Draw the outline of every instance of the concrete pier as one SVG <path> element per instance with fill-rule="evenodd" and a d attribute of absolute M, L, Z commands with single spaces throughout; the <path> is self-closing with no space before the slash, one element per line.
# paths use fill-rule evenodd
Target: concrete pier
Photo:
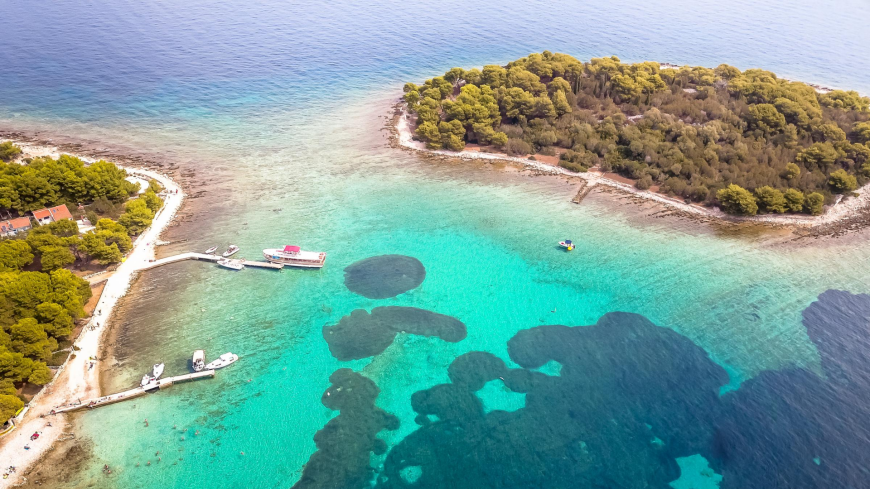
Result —
<path fill-rule="evenodd" d="M 160 379 L 143 387 L 142 386 L 118 393 L 84 401 L 79 404 L 56 408 L 51 412 L 55 414 L 89 408 L 94 408 L 103 406 L 140 397 L 146 394 L 167 388 L 177 383 L 207 378 L 213 378 L 215 374 L 215 370 L 206 370 L 198 372 Z"/>
<path fill-rule="evenodd" d="M 149 263 L 141 269 L 149 269 L 186 260 L 196 260 L 216 262 L 224 257 L 217 255 L 192 252 L 188 252 L 159 259 Z M 268 261 L 254 261 L 241 259 L 240 261 L 247 267 L 251 267 L 271 269 L 281 270 L 284 266 L 283 264 L 267 262 Z"/>

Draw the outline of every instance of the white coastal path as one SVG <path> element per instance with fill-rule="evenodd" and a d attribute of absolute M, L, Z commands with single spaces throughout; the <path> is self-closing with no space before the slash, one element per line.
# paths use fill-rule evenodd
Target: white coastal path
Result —
<path fill-rule="evenodd" d="M 6 479 L 0 479 L 0 489 L 10 487 L 24 481 L 22 474 L 42 457 L 68 426 L 62 416 L 39 417 L 48 413 L 56 406 L 72 403 L 88 398 L 99 397 L 99 368 L 92 366 L 91 357 L 98 358 L 103 337 L 112 311 L 119 299 L 126 294 L 137 272 L 149 268 L 155 256 L 155 243 L 180 208 L 185 195 L 175 181 L 162 174 L 149 170 L 124 167 L 129 174 L 157 180 L 165 189 L 164 206 L 155 216 L 150 227 L 137 238 L 132 251 L 107 281 L 92 317 L 75 343 L 77 350 L 74 358 L 70 358 L 58 373 L 52 383 L 44 388 L 30 403 L 28 409 L 18 418 L 15 430 L 0 439 L 0 470 L 4 473 L 9 466 L 15 466 L 17 471 Z M 30 441 L 30 437 L 35 431 L 42 434 L 36 441 Z"/>

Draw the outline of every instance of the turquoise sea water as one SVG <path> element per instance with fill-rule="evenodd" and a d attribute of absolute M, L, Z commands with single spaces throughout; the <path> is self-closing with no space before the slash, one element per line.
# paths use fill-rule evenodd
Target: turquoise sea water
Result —
<path fill-rule="evenodd" d="M 729 378 L 712 384 L 716 393 L 730 393 L 762 372 L 801 367 L 824 376 L 823 361 L 802 320 L 802 311 L 828 289 L 869 292 L 870 248 L 859 238 L 780 245 L 767 233 L 730 233 L 675 219 L 659 219 L 611 196 L 593 194 L 579 206 L 568 203 L 575 189 L 560 179 L 517 177 L 481 164 L 436 164 L 385 146 L 384 118 L 405 81 L 427 78 L 451 67 L 503 62 L 544 48 L 587 57 L 616 54 L 624 60 L 767 68 L 789 78 L 870 92 L 865 2 L 792 2 L 787 10 L 772 2 L 628 2 L 548 4 L 541 2 L 382 2 L 375 4 L 300 2 L 55 2 L 43 4 L 6 0 L 0 37 L 0 127 L 38 130 L 165 159 L 195 173 L 207 193 L 185 209 L 192 220 L 168 233 L 177 251 L 235 242 L 253 260 L 262 248 L 291 243 L 329 252 L 327 267 L 318 271 L 224 271 L 202 263 L 184 263 L 143 274 L 120 315 L 117 360 L 107 384 L 113 391 L 134 384 L 152 363 L 165 360 L 169 375 L 186 371 L 191 350 L 204 347 L 210 356 L 230 350 L 243 359 L 210 381 L 181 385 L 147 398 L 90 412 L 77 419 L 94 457 L 68 487 L 291 487 L 316 450 L 314 435 L 339 414 L 320 403 L 335 370 L 349 367 L 381 388 L 375 405 L 399 418 L 399 427 L 376 434 L 396 455 L 413 443 L 419 428 L 411 394 L 450 382 L 448 366 L 467 351 L 489 352 L 514 371 L 535 369 L 514 360 L 507 343 L 518 331 L 545 325 L 591 325 L 611 311 L 634 312 L 696 344 Z M 383 354 L 342 363 L 332 356 L 320 330 L 356 310 L 383 306 L 416 307 L 455 317 L 465 324 L 468 337 L 458 342 L 400 333 Z M 383 254 L 413 255 L 427 268 L 421 286 L 391 299 L 369 300 L 345 289 L 343 268 L 359 260 Z M 683 475 L 674 487 L 724 486 L 747 472 L 692 455 L 706 450 L 664 434 L 660 412 L 634 415 L 672 452 L 662 473 Z M 586 426 L 574 466 L 603 464 L 593 453 L 602 446 L 614 447 L 607 460 L 626 474 L 642 466 L 651 480 L 676 481 L 661 474 L 635 441 L 605 425 Z M 558 467 L 541 444 L 522 457 L 504 442 L 486 450 L 468 480 L 495 487 L 513 485 L 492 459 L 540 469 L 558 487 Z M 696 358 L 669 335 L 663 342 L 597 359 L 612 367 L 586 371 L 584 382 L 610 383 L 614 368 L 644 359 L 647 365 L 624 375 L 642 375 L 670 357 Z M 540 391 L 522 392 L 509 380 L 490 379 L 476 395 L 490 423 L 503 410 L 522 418 L 540 403 Z M 337 454 L 328 471 L 308 464 L 315 476 L 344 474 L 360 455 L 372 462 L 371 481 L 390 485 L 391 456 L 355 446 L 355 430 L 338 431 Z M 676 398 L 703 382 L 675 365 L 666 395 Z M 592 412 L 631 433 L 626 420 L 606 407 L 617 387 L 602 390 Z M 554 360 L 536 370 L 553 382 L 574 378 L 578 367 Z M 403 468 L 428 487 L 448 486 L 449 477 L 432 480 L 432 461 Z M 568 236 L 581 243 L 576 252 L 565 254 L 553 245 Z M 586 340 L 592 352 L 606 352 L 607 342 L 597 337 Z M 319 478 L 308 487 L 357 487 Z M 702 415 L 728 421 L 730 414 L 709 409 Z M 105 462 L 115 469 L 110 479 L 99 472 Z M 805 487 L 822 487 L 807 473 Z M 477 452 L 454 440 L 456 451 Z M 535 439 L 515 426 L 517 438 Z"/>

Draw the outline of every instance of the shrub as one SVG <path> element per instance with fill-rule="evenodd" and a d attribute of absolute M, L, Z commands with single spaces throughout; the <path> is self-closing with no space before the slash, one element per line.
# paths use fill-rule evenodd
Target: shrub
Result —
<path fill-rule="evenodd" d="M 756 189 L 755 194 L 759 207 L 763 212 L 782 213 L 786 212 L 787 208 L 787 204 L 784 196 L 782 192 L 769 186 L 764 186 Z"/>
<path fill-rule="evenodd" d="M 9 141 L 5 141 L 7 142 L 0 143 L 0 160 L 9 161 L 21 154 L 21 148 Z"/>
<path fill-rule="evenodd" d="M 855 190 L 857 187 L 857 180 L 855 176 L 850 175 L 842 168 L 831 173 L 828 180 L 828 183 L 835 192 L 840 193 Z"/>
<path fill-rule="evenodd" d="M 528 154 L 532 152 L 532 148 L 528 143 L 523 140 L 511 138 L 506 141 L 505 147 L 505 151 L 510 155 L 519 156 Z"/>
<path fill-rule="evenodd" d="M 685 192 L 688 197 L 692 200 L 699 202 L 706 200 L 709 195 L 710 191 L 706 186 L 702 185 L 688 187 Z"/>
<path fill-rule="evenodd" d="M 758 208 L 755 197 L 747 190 L 735 184 L 731 184 L 726 188 L 722 189 L 717 192 L 717 198 L 720 202 L 724 211 L 730 214 L 743 215 L 756 215 Z"/>
<path fill-rule="evenodd" d="M 635 187 L 641 190 L 647 190 L 651 187 L 653 182 L 651 177 L 649 175 L 645 175 L 635 182 Z"/>
<path fill-rule="evenodd" d="M 501 148 L 505 146 L 508 141 L 508 136 L 503 132 L 497 132 L 490 138 L 490 143 L 497 147 Z"/>
<path fill-rule="evenodd" d="M 585 172 L 589 169 L 581 164 L 565 160 L 560 160 L 559 165 L 560 166 L 574 172 Z"/>
<path fill-rule="evenodd" d="M 801 171 L 799 167 L 794 163 L 788 163 L 784 171 L 782 172 L 781 177 L 785 179 L 790 180 L 794 179 L 800 176 Z"/>
<path fill-rule="evenodd" d="M 818 215 L 822 214 L 823 210 L 824 200 L 824 196 L 817 192 L 813 192 L 806 196 L 805 201 L 805 209 L 807 213 L 814 215 Z"/>
<path fill-rule="evenodd" d="M 784 198 L 786 202 L 786 206 L 790 212 L 800 212 L 803 210 L 805 198 L 803 193 L 798 190 L 794 189 L 788 189 L 784 194 Z"/>

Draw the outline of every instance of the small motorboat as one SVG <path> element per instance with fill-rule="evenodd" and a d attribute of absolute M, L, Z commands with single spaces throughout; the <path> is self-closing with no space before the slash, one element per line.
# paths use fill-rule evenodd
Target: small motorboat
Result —
<path fill-rule="evenodd" d="M 224 258 L 217 261 L 217 264 L 222 267 L 238 271 L 244 269 L 245 267 L 242 260 L 236 260 Z"/>
<path fill-rule="evenodd" d="M 162 374 L 164 371 L 165 365 L 162 363 L 161 363 L 153 365 L 152 374 L 152 375 L 155 380 L 160 378 Z"/>
<path fill-rule="evenodd" d="M 214 254 L 216 251 L 218 247 L 217 246 L 213 246 L 205 251 L 205 254 Z"/>
<path fill-rule="evenodd" d="M 226 352 L 228 353 L 223 354 L 217 359 L 209 363 L 205 367 L 205 369 L 210 370 L 214 370 L 226 367 L 237 361 L 239 356 L 230 352 Z"/>
<path fill-rule="evenodd" d="M 238 252 L 240 248 L 238 246 L 234 245 L 230 245 L 228 248 L 222 255 L 225 258 L 233 255 Z"/>
<path fill-rule="evenodd" d="M 203 370 L 205 366 L 205 355 L 204 350 L 197 350 L 193 353 L 192 362 L 192 366 L 194 371 L 198 372 Z"/>
<path fill-rule="evenodd" d="M 147 374 L 145 375 L 144 375 L 140 383 L 140 386 L 144 387 L 156 381 L 157 379 L 151 375 Z"/>
<path fill-rule="evenodd" d="M 564 241 L 560 241 L 559 244 L 561 247 L 565 248 L 569 251 L 573 250 L 575 246 L 571 240 L 566 240 Z"/>

